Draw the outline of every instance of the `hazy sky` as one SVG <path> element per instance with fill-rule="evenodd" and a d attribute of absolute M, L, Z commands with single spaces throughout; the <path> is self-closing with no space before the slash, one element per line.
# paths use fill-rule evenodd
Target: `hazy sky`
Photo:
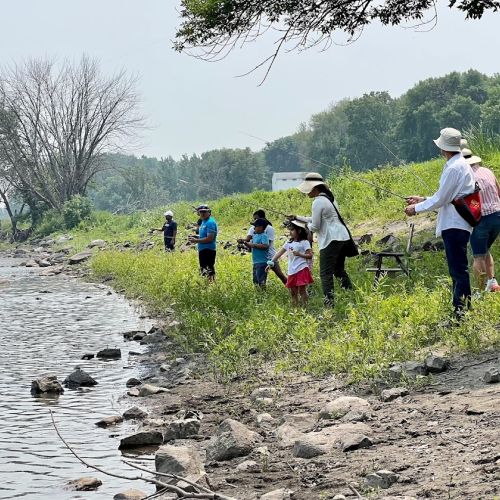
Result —
<path fill-rule="evenodd" d="M 100 59 L 105 72 L 112 72 L 123 67 L 139 76 L 139 89 L 143 97 L 143 109 L 152 127 L 144 135 L 141 148 L 129 151 L 136 154 L 179 157 L 183 153 L 199 153 L 212 148 L 249 146 L 259 150 L 264 144 L 239 133 L 243 131 L 270 140 L 296 131 L 300 123 L 308 120 L 310 115 L 345 97 L 355 97 L 372 90 L 387 90 L 393 95 L 399 95 L 418 81 L 431 76 L 439 76 L 455 70 L 462 71 L 472 67 L 490 75 L 500 70 L 498 55 L 500 44 L 500 14 L 490 14 L 479 21 L 463 21 L 463 14 L 446 8 L 447 1 L 441 3 L 438 25 L 432 32 L 419 33 L 409 29 L 374 26 L 367 29 L 359 41 L 349 47 L 335 46 L 323 54 L 315 49 L 301 53 L 283 54 L 263 86 L 258 86 L 262 73 L 236 78 L 272 52 L 271 40 L 266 40 L 236 52 L 222 63 L 206 63 L 173 51 L 171 42 L 178 22 L 178 0 L 1 0 L 2 27 L 0 31 L 0 63 L 4 64 L 32 56 L 79 58 L 84 53 Z"/>

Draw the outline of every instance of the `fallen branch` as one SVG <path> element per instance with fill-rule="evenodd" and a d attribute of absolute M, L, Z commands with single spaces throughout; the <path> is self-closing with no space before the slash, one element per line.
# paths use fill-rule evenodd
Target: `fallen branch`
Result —
<path fill-rule="evenodd" d="M 352 492 L 356 495 L 358 499 L 363 499 L 363 497 L 352 484 L 348 483 L 347 484 L 347 485 Z"/>
<path fill-rule="evenodd" d="M 107 471 L 86 461 L 78 455 L 61 434 L 55 422 L 52 410 L 50 408 L 49 410 L 53 426 L 58 436 L 66 447 L 75 457 L 79 461 L 87 467 L 95 470 L 103 474 L 108 476 L 131 481 L 144 481 L 155 485 L 164 490 L 176 493 L 180 499 L 186 499 L 193 498 L 197 499 L 218 500 L 235 500 L 235 499 L 221 495 L 201 487 L 179 476 L 176 476 L 177 479 L 192 485 L 201 490 L 202 489 L 207 491 L 199 492 L 189 492 L 174 485 L 164 483 L 155 479 L 141 476 L 126 476 Z M 145 468 L 146 471 L 159 476 L 160 474 Z M 140 467 L 134 465 L 135 469 Z"/>

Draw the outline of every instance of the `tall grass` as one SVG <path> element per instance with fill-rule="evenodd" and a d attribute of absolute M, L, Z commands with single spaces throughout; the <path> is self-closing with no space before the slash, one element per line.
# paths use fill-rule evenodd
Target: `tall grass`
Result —
<path fill-rule="evenodd" d="M 173 307 L 182 324 L 177 337 L 187 350 L 207 352 L 219 373 L 227 378 L 272 362 L 276 367 L 313 373 L 346 372 L 354 379 L 380 375 L 391 362 L 417 357 L 437 346 L 460 350 L 475 350 L 500 342 L 500 330 L 496 327 L 500 312 L 500 296 L 492 294 L 474 303 L 474 309 L 460 327 L 451 329 L 442 326 L 451 310 L 450 282 L 443 253 L 432 252 L 414 253 L 411 258 L 411 280 L 402 275 L 384 279 L 376 290 L 372 285 L 373 275 L 364 272 L 368 263 L 362 256 L 348 261 L 348 270 L 355 284 L 355 291 L 336 290 L 336 304 L 333 310 L 323 308 L 319 282 L 315 283 L 308 310 L 291 310 L 287 291 L 271 273 L 266 291 L 256 290 L 252 284 L 250 255 L 235 255 L 233 249 L 218 248 L 216 283 L 209 284 L 199 276 L 196 250 L 164 254 L 158 246 L 156 250 L 141 252 L 112 250 L 99 253 L 92 261 L 92 268 L 97 276 L 113 275 L 115 287 L 125 290 L 130 297 L 141 297 L 153 314 L 161 315 L 166 307 Z M 443 164 L 442 159 L 422 164 L 402 167 L 388 167 L 363 174 L 346 173 L 330 178 L 330 184 L 347 219 L 354 228 L 359 224 L 370 224 L 374 229 L 394 220 L 404 220 L 403 201 L 359 180 L 365 180 L 401 195 L 430 194 L 436 186 Z M 294 190 L 276 193 L 255 192 L 249 195 L 228 197 L 210 203 L 220 226 L 220 241 L 226 242 L 244 234 L 254 209 L 264 207 L 275 224 L 279 237 L 284 238 L 284 231 L 270 210 L 286 213 L 309 214 L 311 200 Z M 76 241 L 81 243 L 97 236 L 108 239 L 137 241 L 144 237 L 148 228 L 158 227 L 163 219 L 163 208 L 126 217 L 99 216 L 93 225 L 87 224 L 74 233 Z M 179 246 L 189 231 L 182 226 L 197 219 L 189 204 L 171 206 L 180 225 Z M 493 166 L 497 171 L 500 164 L 498 160 Z M 426 193 L 423 183 L 430 187 Z M 494 257 L 500 256 L 496 247 Z"/>

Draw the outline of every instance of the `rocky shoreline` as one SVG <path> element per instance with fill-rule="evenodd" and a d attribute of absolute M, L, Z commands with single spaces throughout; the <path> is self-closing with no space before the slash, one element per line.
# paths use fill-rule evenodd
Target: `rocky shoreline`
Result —
<path fill-rule="evenodd" d="M 130 407 L 123 415 L 111 415 L 96 425 L 119 429 L 122 419 L 132 419 L 138 425 L 135 433 L 121 437 L 120 449 L 140 453 L 155 447 L 155 470 L 165 474 L 175 474 L 227 497 L 252 500 L 372 498 L 384 499 L 441 498 L 492 498 L 500 493 L 500 388 L 497 383 L 500 350 L 492 351 L 473 357 L 444 358 L 437 353 L 423 360 L 407 362 L 391 368 L 393 383 L 350 386 L 340 377 L 316 377 L 262 371 L 251 379 L 222 384 L 216 380 L 202 355 L 178 353 L 171 331 L 179 326 L 171 314 L 149 332 L 125 332 L 135 364 L 143 367 L 144 376 L 127 382 Z M 9 255 L 33 260 L 42 275 L 65 273 L 82 277 L 86 272 L 69 263 L 70 252 L 50 250 L 50 246 L 39 245 L 38 250 L 13 251 Z M 121 499 L 146 497 L 140 490 L 130 490 L 114 496 Z M 135 343 L 148 344 L 148 353 L 133 355 Z M 172 499 L 178 497 L 166 494 L 157 498 Z M 84 489 L 93 489 L 83 480 Z M 124 489 L 137 485 L 124 483 Z"/>

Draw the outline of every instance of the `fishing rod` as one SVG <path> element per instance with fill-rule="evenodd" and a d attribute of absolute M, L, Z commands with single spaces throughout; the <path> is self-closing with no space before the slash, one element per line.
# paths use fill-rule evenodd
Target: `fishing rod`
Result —
<path fill-rule="evenodd" d="M 377 141 L 382 146 L 398 161 L 401 166 L 405 167 L 409 167 L 408 163 L 407 162 L 400 159 L 374 132 L 374 136 Z M 408 168 L 407 170 L 423 185 L 426 189 L 431 190 L 430 186 L 417 174 L 410 169 Z"/>
<path fill-rule="evenodd" d="M 347 177 L 351 177 L 352 180 L 360 182 L 368 185 L 378 190 L 386 193 L 392 196 L 406 201 L 408 197 L 403 196 L 396 193 L 386 188 L 380 186 L 365 179 L 357 177 L 355 178 L 353 175 L 345 174 Z M 297 151 L 297 155 L 303 158 L 313 162 L 319 165 L 324 166 L 330 169 L 332 168 L 332 166 L 321 161 L 308 156 L 301 153 Z M 239 131 L 244 135 L 248 136 L 261 141 L 267 144 L 271 142 L 259 137 L 245 132 Z"/>

